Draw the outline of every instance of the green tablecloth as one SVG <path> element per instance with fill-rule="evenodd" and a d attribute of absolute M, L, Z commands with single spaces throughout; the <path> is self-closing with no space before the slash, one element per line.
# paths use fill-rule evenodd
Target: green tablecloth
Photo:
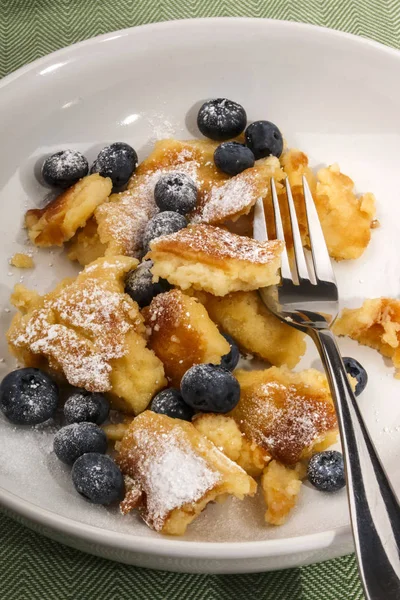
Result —
<path fill-rule="evenodd" d="M 176 598 L 214 600 L 220 599 L 291 600 L 361 600 L 363 596 L 358 578 L 354 557 L 350 556 L 319 564 L 292 570 L 262 574 L 240 575 L 187 575 L 145 570 L 118 564 L 81 553 L 46 539 L 26 529 L 0 514 L 0 599 L 5 600 L 95 599 L 100 600 L 139 598 L 155 600 Z M 31 61 L 56 49 L 105 32 L 150 22 L 195 17 L 226 16 L 250 16 L 301 21 L 325 26 L 372 38 L 394 47 L 400 47 L 400 0 L 260 0 L 192 0 L 188 2 L 184 0 L 0 0 L 0 77 Z"/>

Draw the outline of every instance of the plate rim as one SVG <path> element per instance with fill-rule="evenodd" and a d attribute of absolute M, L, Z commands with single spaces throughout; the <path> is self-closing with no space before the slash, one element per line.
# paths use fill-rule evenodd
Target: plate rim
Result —
<path fill-rule="evenodd" d="M 6 509 L 6 515 L 18 515 L 30 522 L 85 542 L 100 544 L 104 547 L 149 555 L 167 556 L 171 557 L 225 560 L 274 557 L 324 549 L 331 545 L 339 537 L 344 544 L 351 542 L 351 526 L 349 525 L 321 532 L 291 537 L 253 541 L 227 542 L 183 541 L 178 538 L 162 536 L 151 538 L 129 533 L 113 531 L 68 518 L 30 502 L 3 488 L 0 483 L 0 507 Z M 248 26 L 254 24 L 258 26 L 262 23 L 265 28 L 272 27 L 321 34 L 386 54 L 400 60 L 400 50 L 389 46 L 369 38 L 317 25 L 284 20 L 246 17 L 208 17 L 203 18 L 170 20 L 130 27 L 102 34 L 80 41 L 47 54 L 32 61 L 3 77 L 0 81 L 0 91 L 22 77 L 71 52 L 78 52 L 107 41 L 124 37 L 133 36 L 139 31 L 159 31 L 190 26 L 208 27 L 213 23 L 227 27 L 239 21 Z"/>
<path fill-rule="evenodd" d="M 49 528 L 59 533 L 74 537 L 83 541 L 101 545 L 114 550 L 118 549 L 130 552 L 135 551 L 149 555 L 216 560 L 246 559 L 284 556 L 322 549 L 332 543 L 337 538 L 342 538 L 343 544 L 349 541 L 350 526 L 343 526 L 333 530 L 300 536 L 266 540 L 233 542 L 210 542 L 189 540 L 185 541 L 178 537 L 157 535 L 157 537 L 145 537 L 135 534 L 105 529 L 59 515 L 50 509 L 44 509 L 34 503 L 30 503 L 13 493 L 6 490 L 0 489 L 2 496 L 0 500 L 0 506 L 5 508 L 8 516 L 12 512 L 42 527 Z"/>
<path fill-rule="evenodd" d="M 134 35 L 134 32 L 155 29 L 159 30 L 177 26 L 198 25 L 207 26 L 213 22 L 226 25 L 239 22 L 264 24 L 268 26 L 282 26 L 289 29 L 297 29 L 324 34 L 361 45 L 387 53 L 400 59 L 400 49 L 389 46 L 370 38 L 314 24 L 287 20 L 252 17 L 203 17 L 201 18 L 190 18 L 164 21 L 139 25 L 121 29 L 101 34 L 70 44 L 34 60 L 14 70 L 0 79 L 0 90 L 15 80 L 46 63 L 51 59 L 57 58 L 70 51 L 74 51 L 111 40 Z"/>

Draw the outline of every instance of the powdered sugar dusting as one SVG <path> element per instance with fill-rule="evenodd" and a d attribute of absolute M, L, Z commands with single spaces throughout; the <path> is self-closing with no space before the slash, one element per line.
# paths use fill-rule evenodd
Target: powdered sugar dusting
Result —
<path fill-rule="evenodd" d="M 68 325 L 83 329 L 94 340 L 104 359 L 108 360 L 122 356 L 124 352 L 124 337 L 132 326 L 127 317 L 132 307 L 121 294 L 109 291 L 101 282 L 92 283 L 93 285 L 76 289 L 63 294 L 59 298 L 52 302 L 52 308 L 58 312 L 62 320 Z"/>
<path fill-rule="evenodd" d="M 294 463 L 300 458 L 303 450 L 310 446 L 318 437 L 336 428 L 337 424 L 333 405 L 329 399 L 306 385 L 300 386 L 288 383 L 286 385 L 277 381 L 264 383 L 241 399 L 240 407 L 242 419 L 240 425 L 245 435 L 269 451 L 273 457 L 286 464 Z"/>
<path fill-rule="evenodd" d="M 201 209 L 192 219 L 192 223 L 221 223 L 238 215 L 247 213 L 255 203 L 257 199 L 257 191 L 249 180 L 246 178 L 238 176 L 227 181 L 224 185 L 217 187 L 213 187 L 210 192 L 206 194 Z"/>
<path fill-rule="evenodd" d="M 103 204 L 96 210 L 96 216 L 99 226 L 99 235 L 102 240 L 109 242 L 117 247 L 118 252 L 132 256 L 140 257 L 142 252 L 144 231 L 149 220 L 159 212 L 154 200 L 154 187 L 162 175 L 172 171 L 178 171 L 185 174 L 197 184 L 198 180 L 198 171 L 200 164 L 195 160 L 189 149 L 183 149 L 171 165 L 150 172 L 135 174 L 130 181 L 128 190 L 124 192 L 113 202 Z"/>
<path fill-rule="evenodd" d="M 142 195 L 129 191 L 122 193 L 116 201 L 104 204 L 97 209 L 96 214 L 99 235 L 101 240 L 109 243 L 110 247 L 116 252 L 136 257 L 140 257 L 142 250 L 142 240 L 145 228 L 148 222 L 158 211 L 152 194 L 146 192 Z"/>
<path fill-rule="evenodd" d="M 264 242 L 260 242 L 251 238 L 234 234 L 224 229 L 210 225 L 192 225 L 171 235 L 159 237 L 151 243 L 151 251 L 166 251 L 187 257 L 190 252 L 196 254 L 198 260 L 207 255 L 215 260 L 232 259 L 254 263 L 266 264 L 276 259 L 282 250 L 282 242 L 276 240 Z"/>
<path fill-rule="evenodd" d="M 202 457 L 194 451 L 184 432 L 177 426 L 170 430 L 158 431 L 143 427 L 136 430 L 132 436 L 131 456 L 127 457 L 134 462 L 133 473 L 129 473 L 139 485 L 146 498 L 146 507 L 142 517 L 149 525 L 157 531 L 162 530 L 165 521 L 172 510 L 181 508 L 184 504 L 198 502 L 206 492 L 214 487 L 221 479 L 220 474 L 212 469 Z"/>
<path fill-rule="evenodd" d="M 164 330 L 168 331 L 172 328 L 185 327 L 187 321 L 189 321 L 190 313 L 185 311 L 185 307 L 182 302 L 183 293 L 179 290 L 175 289 L 168 292 L 157 295 L 152 301 L 147 309 L 146 316 L 146 323 L 150 329 L 155 331 Z M 179 340 L 176 336 L 172 342 Z"/>
<path fill-rule="evenodd" d="M 229 119 L 235 122 L 239 121 L 239 124 L 245 117 L 244 108 L 236 102 L 223 98 L 218 99 L 210 100 L 204 103 L 200 109 L 199 114 L 202 121 L 208 126 L 212 125 L 217 126 L 220 128 L 226 126 L 227 118 L 227 114 L 229 114 Z"/>
<path fill-rule="evenodd" d="M 27 348 L 33 353 L 43 355 L 48 359 L 50 365 L 57 370 L 61 369 L 70 384 L 92 391 L 106 391 L 110 389 L 110 375 L 111 369 L 110 360 L 123 356 L 126 352 L 125 341 L 126 334 L 134 325 L 131 315 L 132 305 L 126 300 L 124 295 L 109 289 L 107 283 L 94 278 L 88 278 L 83 282 L 78 280 L 65 288 L 55 297 L 51 294 L 44 299 L 43 306 L 33 311 L 27 320 L 21 319 L 21 324 L 11 332 L 10 340 L 16 347 Z"/>
<path fill-rule="evenodd" d="M 83 168 L 88 164 L 82 154 L 73 150 L 67 149 L 56 153 L 46 159 L 46 169 L 50 170 L 52 177 L 57 177 L 64 176 L 70 173 L 75 173 Z"/>
<path fill-rule="evenodd" d="M 147 120 L 151 128 L 152 132 L 151 140 L 160 140 L 164 138 L 169 138 L 176 135 L 176 131 L 177 127 L 162 113 L 152 112 L 147 115 Z"/>

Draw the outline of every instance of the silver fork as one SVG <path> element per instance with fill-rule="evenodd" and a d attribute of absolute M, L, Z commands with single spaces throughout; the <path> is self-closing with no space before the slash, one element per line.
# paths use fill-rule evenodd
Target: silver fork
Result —
<path fill-rule="evenodd" d="M 279 285 L 260 290 L 261 299 L 277 317 L 311 336 L 317 347 L 323 363 L 336 409 L 342 445 L 346 476 L 349 507 L 359 572 L 367 600 L 400 600 L 400 506 L 371 440 L 351 388 L 335 338 L 330 328 L 338 313 L 338 288 L 322 230 L 307 180 L 303 176 L 303 189 L 307 218 L 312 260 L 307 261 L 303 248 L 290 185 L 286 178 L 286 191 L 294 248 L 294 259 L 291 267 L 286 249 L 282 253 L 281 281 Z M 263 203 L 260 198 L 255 205 L 253 236 L 261 242 L 268 239 Z M 275 182 L 271 179 L 271 188 L 277 239 L 285 240 Z"/>

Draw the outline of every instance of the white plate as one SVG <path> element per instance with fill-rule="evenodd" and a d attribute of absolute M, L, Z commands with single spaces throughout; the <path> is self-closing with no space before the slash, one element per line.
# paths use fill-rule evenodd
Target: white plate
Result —
<path fill-rule="evenodd" d="M 123 140 L 132 144 L 144 159 L 156 138 L 195 136 L 195 108 L 203 98 L 225 96 L 244 104 L 250 120 L 268 118 L 279 125 L 290 145 L 307 151 L 314 166 L 339 161 L 344 172 L 353 176 L 359 190 L 376 192 L 381 228 L 373 232 L 372 242 L 360 260 L 337 265 L 342 300 L 348 305 L 358 305 L 364 297 L 399 294 L 399 262 L 397 253 L 399 234 L 398 160 L 400 143 L 400 53 L 374 43 L 333 31 L 292 23 L 247 19 L 220 19 L 165 23 L 113 33 L 67 48 L 21 69 L 0 82 L 1 309 L 1 329 L 7 329 L 11 316 L 7 309 L 10 290 L 23 274 L 25 284 L 44 291 L 75 269 L 60 252 L 35 252 L 36 269 L 31 273 L 14 270 L 6 264 L 13 253 L 27 247 L 21 221 L 25 208 L 42 205 L 47 192 L 36 180 L 33 173 L 44 154 L 67 146 L 83 150 L 91 161 L 104 143 Z M 125 562 L 153 568 L 200 572 L 242 572 L 284 568 L 330 558 L 352 550 L 345 491 L 329 497 L 304 486 L 299 504 L 288 523 L 278 528 L 264 526 L 262 502 L 248 501 L 209 506 L 182 539 L 163 538 L 148 529 L 135 515 L 126 517 L 86 503 L 74 493 L 68 473 L 51 454 L 52 433 L 11 428 L 3 419 L 0 423 L 0 503 L 27 524 L 49 536 L 83 550 Z M 359 358 L 370 374 L 369 387 L 360 399 L 361 409 L 396 490 L 400 491 L 399 443 L 400 439 L 400 382 L 393 379 L 393 368 L 377 353 L 349 341 L 340 342 L 344 353 Z M 2 375 L 14 366 L 1 337 Z M 311 346 L 300 367 L 318 364 L 316 350 Z"/>

